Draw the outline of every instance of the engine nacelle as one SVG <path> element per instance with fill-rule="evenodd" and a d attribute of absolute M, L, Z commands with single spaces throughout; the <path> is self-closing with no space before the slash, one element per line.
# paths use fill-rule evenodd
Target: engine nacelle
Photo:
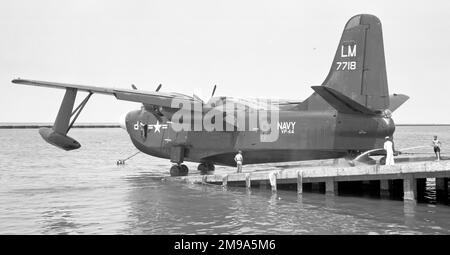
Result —
<path fill-rule="evenodd" d="M 67 151 L 77 149 L 81 147 L 81 144 L 72 138 L 66 135 L 61 134 L 56 132 L 51 128 L 40 128 L 39 131 L 40 134 L 45 141 L 59 148 L 63 149 Z"/>

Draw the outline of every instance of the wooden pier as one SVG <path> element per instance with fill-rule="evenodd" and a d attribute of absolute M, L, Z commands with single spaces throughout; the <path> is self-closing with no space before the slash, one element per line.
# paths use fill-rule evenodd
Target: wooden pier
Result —
<path fill-rule="evenodd" d="M 403 190 L 403 199 L 406 201 L 416 201 L 418 189 L 424 188 L 425 184 L 425 178 L 436 178 L 436 188 L 437 196 L 448 196 L 448 183 L 450 175 L 450 160 L 438 161 L 431 160 L 419 162 L 409 162 L 412 160 L 406 160 L 393 166 L 377 165 L 337 166 L 320 166 L 294 167 L 280 170 L 272 169 L 260 171 L 245 172 L 245 166 L 243 173 L 237 173 L 210 175 L 192 175 L 176 178 L 185 182 L 202 184 L 206 183 L 227 186 L 229 185 L 247 187 L 248 189 L 265 187 L 270 189 L 275 192 L 283 185 L 289 185 L 298 191 L 298 193 L 302 193 L 305 185 L 312 184 L 312 190 L 325 186 L 325 193 L 328 195 L 339 195 L 339 186 L 345 182 L 351 182 L 358 181 L 375 183 L 378 186 L 381 197 L 386 197 L 392 192 L 395 184 Z"/>

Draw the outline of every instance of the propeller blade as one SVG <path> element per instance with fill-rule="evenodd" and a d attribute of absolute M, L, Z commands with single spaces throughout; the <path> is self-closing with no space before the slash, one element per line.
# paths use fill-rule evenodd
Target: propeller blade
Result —
<path fill-rule="evenodd" d="M 162 86 L 162 84 L 159 84 L 156 90 L 156 92 L 158 92 Z"/>
<path fill-rule="evenodd" d="M 218 85 L 214 85 L 214 86 L 211 97 L 213 97 L 215 93 L 217 86 Z"/>
<path fill-rule="evenodd" d="M 133 84 L 131 84 L 131 87 L 135 90 L 137 90 L 137 87 Z"/>

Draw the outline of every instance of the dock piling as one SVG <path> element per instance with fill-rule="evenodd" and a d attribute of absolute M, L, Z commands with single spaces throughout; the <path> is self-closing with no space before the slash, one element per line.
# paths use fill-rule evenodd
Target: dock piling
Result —
<path fill-rule="evenodd" d="M 314 182 L 312 183 L 311 184 L 311 191 L 316 192 L 320 192 L 321 184 L 320 182 Z"/>
<path fill-rule="evenodd" d="M 448 197 L 448 179 L 450 178 L 435 178 L 436 192 L 436 199 L 440 201 L 445 201 Z"/>
<path fill-rule="evenodd" d="M 415 201 L 415 200 L 417 196 L 417 184 L 415 179 L 414 176 L 410 175 L 407 175 L 403 180 L 403 186 L 404 198 L 403 196 L 404 201 Z"/>
<path fill-rule="evenodd" d="M 271 190 L 274 192 L 278 191 L 277 190 L 277 178 L 275 173 L 271 172 L 270 174 L 269 172 L 269 179 L 271 187 Z"/>
<path fill-rule="evenodd" d="M 248 172 L 245 176 L 246 188 L 249 189 L 251 188 L 251 184 L 250 175 Z"/>
<path fill-rule="evenodd" d="M 227 187 L 228 179 L 228 175 L 224 175 L 226 176 L 223 176 L 222 181 L 222 185 L 223 187 Z"/>
<path fill-rule="evenodd" d="M 327 195 L 331 195 L 333 196 L 338 194 L 338 183 L 333 180 L 335 179 L 329 178 L 331 179 L 327 179 L 325 184 L 326 194 Z"/>
<path fill-rule="evenodd" d="M 390 180 L 385 179 L 387 180 L 382 179 L 381 181 L 380 179 L 380 197 L 385 198 L 391 197 L 390 196 Z"/>
<path fill-rule="evenodd" d="M 297 170 L 297 192 L 298 194 L 302 194 L 303 192 L 303 171 L 299 170 L 298 172 Z"/>

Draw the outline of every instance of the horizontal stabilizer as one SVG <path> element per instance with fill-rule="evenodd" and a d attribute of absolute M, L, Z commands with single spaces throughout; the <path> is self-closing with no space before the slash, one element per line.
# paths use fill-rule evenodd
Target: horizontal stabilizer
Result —
<path fill-rule="evenodd" d="M 394 95 L 390 95 L 389 100 L 389 107 L 388 109 L 392 112 L 393 112 L 409 99 L 409 96 L 401 94 L 392 94 Z"/>
<path fill-rule="evenodd" d="M 364 106 L 348 97 L 337 91 L 331 88 L 324 86 L 312 86 L 312 89 L 318 94 L 334 108 L 339 112 L 344 113 L 355 114 L 355 113 L 371 115 L 377 114 L 372 110 Z"/>

